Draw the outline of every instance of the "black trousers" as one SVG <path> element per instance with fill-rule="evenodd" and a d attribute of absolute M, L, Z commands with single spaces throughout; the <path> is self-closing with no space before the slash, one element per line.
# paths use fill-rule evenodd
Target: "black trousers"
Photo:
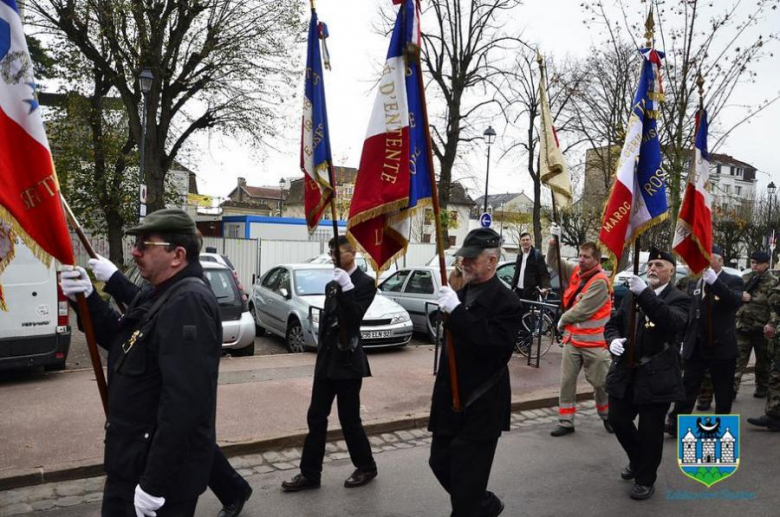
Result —
<path fill-rule="evenodd" d="M 609 408 L 608 420 L 614 429 L 616 437 L 628 456 L 629 461 L 636 473 L 635 483 L 639 485 L 648 486 L 655 484 L 657 476 L 657 470 L 661 462 L 663 451 L 665 418 L 671 403 L 641 404 L 634 404 L 633 399 L 633 388 L 629 385 L 622 399 L 610 395 L 608 400 Z M 638 426 L 634 425 L 634 418 L 639 417 Z"/>
<path fill-rule="evenodd" d="M 101 511 L 101 517 L 136 517 L 134 498 L 136 484 L 114 479 L 109 475 L 106 480 Z M 182 501 L 167 501 L 160 509 L 156 510 L 157 517 L 194 517 L 198 497 Z"/>
<path fill-rule="evenodd" d="M 495 496 L 486 490 L 488 483 L 498 439 L 498 437 L 484 440 L 470 440 L 457 436 L 434 434 L 432 440 L 429 464 L 434 474 L 442 486 L 450 495 L 453 512 L 451 517 L 477 517 L 487 514 L 492 505 L 498 504 Z"/>
<path fill-rule="evenodd" d="M 231 465 L 219 447 L 215 445 L 212 465 L 210 473 L 208 486 L 224 506 L 239 500 L 243 500 L 249 487 L 247 482 Z"/>
<path fill-rule="evenodd" d="M 676 426 L 676 415 L 681 414 L 691 414 L 694 407 L 706 373 L 710 371 L 715 401 L 715 413 L 720 414 L 730 414 L 734 395 L 733 389 L 736 364 L 736 358 L 728 359 L 714 359 L 706 357 L 700 350 L 704 344 L 698 343 L 696 349 L 693 354 L 685 363 L 683 379 L 686 396 L 685 400 L 676 403 L 669 417 Z"/>
<path fill-rule="evenodd" d="M 307 417 L 309 431 L 304 443 L 300 466 L 302 475 L 313 481 L 320 480 L 325 450 L 328 420 L 334 398 L 336 398 L 339 420 L 350 457 L 355 467 L 362 470 L 376 470 L 370 444 L 363 428 L 360 416 L 360 391 L 363 379 L 336 380 L 315 378 L 312 390 L 312 397 Z"/>

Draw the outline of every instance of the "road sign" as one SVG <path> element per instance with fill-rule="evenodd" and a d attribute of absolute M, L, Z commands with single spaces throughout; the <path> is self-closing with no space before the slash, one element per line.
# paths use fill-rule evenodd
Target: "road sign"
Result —
<path fill-rule="evenodd" d="M 147 199 L 147 186 L 144 184 L 140 184 L 139 187 L 139 199 L 141 204 L 146 203 Z"/>
<path fill-rule="evenodd" d="M 145 203 L 141 203 L 139 207 L 139 213 L 140 217 L 145 217 L 147 214 L 147 208 Z"/>
<path fill-rule="evenodd" d="M 480 219 L 480 223 L 483 228 L 488 228 L 491 226 L 492 222 L 492 218 L 490 214 L 486 212 L 481 214 Z"/>

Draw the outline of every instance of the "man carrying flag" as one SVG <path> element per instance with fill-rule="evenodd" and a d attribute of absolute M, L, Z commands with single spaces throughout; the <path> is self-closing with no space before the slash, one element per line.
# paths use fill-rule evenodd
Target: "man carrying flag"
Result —
<path fill-rule="evenodd" d="M 367 254 L 376 272 L 384 270 L 392 260 L 404 253 L 408 245 L 411 215 L 418 209 L 431 203 L 432 189 L 429 158 L 430 153 L 426 129 L 427 118 L 424 112 L 424 93 L 420 88 L 419 76 L 421 72 L 415 54 L 420 51 L 419 4 L 414 0 L 405 0 L 399 11 L 381 78 L 364 145 L 349 216 L 348 234 Z"/>

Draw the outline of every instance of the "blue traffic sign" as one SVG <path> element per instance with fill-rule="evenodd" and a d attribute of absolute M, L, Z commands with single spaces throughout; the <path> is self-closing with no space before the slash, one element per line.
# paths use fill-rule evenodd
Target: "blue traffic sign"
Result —
<path fill-rule="evenodd" d="M 480 223 L 483 228 L 488 228 L 490 227 L 492 222 L 492 218 L 490 214 L 486 212 L 481 214 L 480 219 Z"/>

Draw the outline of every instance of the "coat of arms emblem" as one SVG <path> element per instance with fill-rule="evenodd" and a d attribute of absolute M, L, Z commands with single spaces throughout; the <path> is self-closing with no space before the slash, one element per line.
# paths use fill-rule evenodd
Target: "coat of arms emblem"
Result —
<path fill-rule="evenodd" d="M 689 477 L 709 487 L 729 477 L 738 469 L 740 461 L 739 428 L 740 420 L 739 415 L 678 415 L 677 459 L 680 469 Z"/>

